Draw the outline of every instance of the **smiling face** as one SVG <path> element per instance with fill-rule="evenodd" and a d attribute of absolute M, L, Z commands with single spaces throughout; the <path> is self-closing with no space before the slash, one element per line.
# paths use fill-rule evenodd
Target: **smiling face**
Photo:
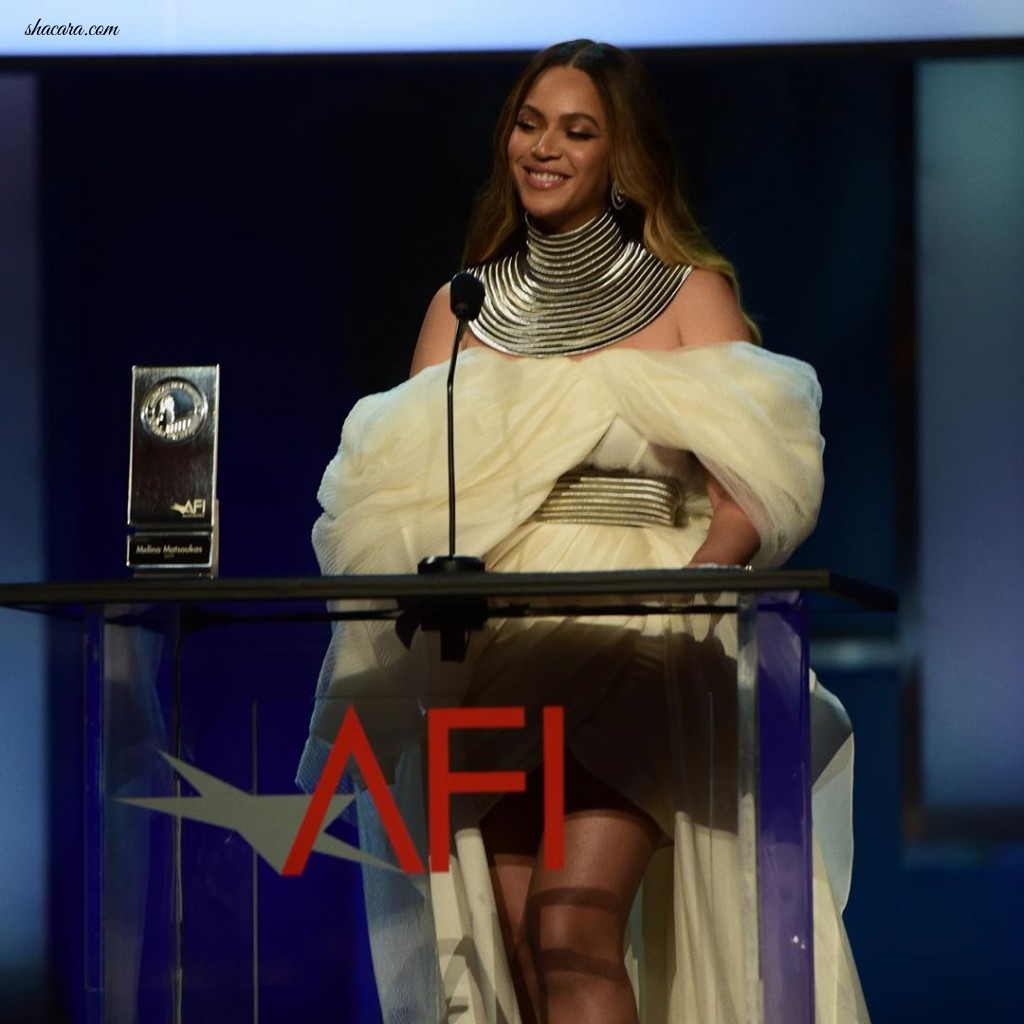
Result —
<path fill-rule="evenodd" d="M 610 166 L 611 141 L 607 115 L 594 83 L 586 73 L 570 66 L 558 66 L 543 72 L 532 85 L 519 111 L 508 142 L 509 167 L 522 205 L 539 228 L 550 233 L 562 233 L 580 226 L 599 214 L 607 204 L 611 179 Z"/>

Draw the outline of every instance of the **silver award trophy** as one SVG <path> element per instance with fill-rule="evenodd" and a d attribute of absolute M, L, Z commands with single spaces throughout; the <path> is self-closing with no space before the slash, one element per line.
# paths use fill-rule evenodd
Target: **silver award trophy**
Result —
<path fill-rule="evenodd" d="M 183 367 L 134 367 L 133 372 L 131 455 L 129 481 L 127 566 L 137 575 L 215 576 L 217 572 L 217 508 L 216 497 L 219 366 Z"/>

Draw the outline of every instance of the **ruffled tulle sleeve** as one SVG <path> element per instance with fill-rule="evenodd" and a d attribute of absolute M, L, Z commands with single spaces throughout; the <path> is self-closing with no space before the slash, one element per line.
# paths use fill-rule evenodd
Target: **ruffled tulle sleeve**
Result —
<path fill-rule="evenodd" d="M 459 552 L 481 556 L 535 512 L 561 473 L 581 463 L 616 418 L 624 419 L 652 443 L 694 453 L 751 516 L 762 541 L 756 565 L 779 565 L 813 528 L 822 496 L 822 442 L 818 427 L 819 387 L 813 370 L 805 363 L 739 342 L 660 353 L 610 349 L 585 359 L 506 359 L 486 349 L 473 349 L 460 356 L 455 385 Z M 435 366 L 394 389 L 359 401 L 344 425 L 340 449 L 325 471 L 319 494 L 324 513 L 314 528 L 314 545 L 324 574 L 412 572 L 421 558 L 447 550 L 447 502 L 445 388 L 446 366 Z"/>
<path fill-rule="evenodd" d="M 756 566 L 781 565 L 815 527 L 823 490 L 822 456 L 824 444 L 819 429 L 820 388 L 814 370 L 806 363 L 741 342 L 684 349 L 668 353 L 621 352 L 619 362 L 588 361 L 584 368 L 614 400 L 618 413 L 652 442 L 692 452 L 749 515 L 759 534 L 762 546 L 753 561 Z"/>

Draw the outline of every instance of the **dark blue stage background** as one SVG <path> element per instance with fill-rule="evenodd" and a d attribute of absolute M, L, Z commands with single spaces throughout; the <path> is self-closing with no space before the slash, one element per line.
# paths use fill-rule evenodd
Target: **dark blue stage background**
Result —
<path fill-rule="evenodd" d="M 221 363 L 221 573 L 225 576 L 311 575 L 317 572 L 309 541 L 320 474 L 335 450 L 344 416 L 356 398 L 404 379 L 422 313 L 435 289 L 456 270 L 472 195 L 488 169 L 491 125 L 521 60 L 473 55 L 302 62 L 129 64 L 51 68 L 38 72 L 38 124 L 48 578 L 78 580 L 123 576 L 131 365 Z M 697 219 L 738 267 L 746 306 L 761 324 L 767 347 L 812 361 L 824 384 L 827 490 L 820 526 L 794 564 L 825 566 L 912 594 L 915 569 L 914 406 L 914 65 L 904 52 L 840 53 L 829 55 L 649 55 L 685 164 Z M 1024 953 L 1024 865 L 1012 854 L 930 857 L 905 843 L 905 802 L 916 798 L 914 679 L 903 678 L 898 658 L 845 669 L 838 658 L 821 675 L 846 703 L 858 731 L 857 860 L 847 923 L 876 1024 L 1021 1018 L 1024 992 L 1011 978 Z M 49 704 L 50 796 L 49 1020 L 81 1020 L 81 817 L 75 783 L 81 756 L 82 707 L 65 674 L 76 650 L 55 659 Z M 844 615 L 817 624 L 823 652 L 853 641 L 898 648 L 900 623 L 884 616 Z M 354 996 L 328 1020 L 372 1020 Z M 316 680 L 303 672 L 293 686 L 311 691 Z"/>

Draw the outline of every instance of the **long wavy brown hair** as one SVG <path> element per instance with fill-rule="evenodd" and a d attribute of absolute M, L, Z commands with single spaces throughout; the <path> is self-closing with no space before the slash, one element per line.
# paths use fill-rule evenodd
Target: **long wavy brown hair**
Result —
<path fill-rule="evenodd" d="M 596 87 L 608 119 L 611 141 L 611 169 L 613 178 L 628 200 L 616 217 L 628 237 L 641 237 L 646 247 L 668 265 L 689 264 L 719 272 L 727 277 L 739 299 L 739 288 L 733 265 L 711 245 L 692 217 L 682 193 L 673 143 L 646 69 L 632 55 L 609 44 L 580 39 L 554 45 L 536 55 L 518 79 L 503 106 L 494 132 L 491 176 L 477 198 L 466 237 L 462 264 L 470 266 L 513 253 L 522 245 L 525 233 L 524 213 L 516 191 L 508 159 L 508 143 L 523 104 L 536 79 L 550 68 L 568 66 L 586 72 Z M 758 327 L 744 314 L 755 341 L 760 342 Z"/>

